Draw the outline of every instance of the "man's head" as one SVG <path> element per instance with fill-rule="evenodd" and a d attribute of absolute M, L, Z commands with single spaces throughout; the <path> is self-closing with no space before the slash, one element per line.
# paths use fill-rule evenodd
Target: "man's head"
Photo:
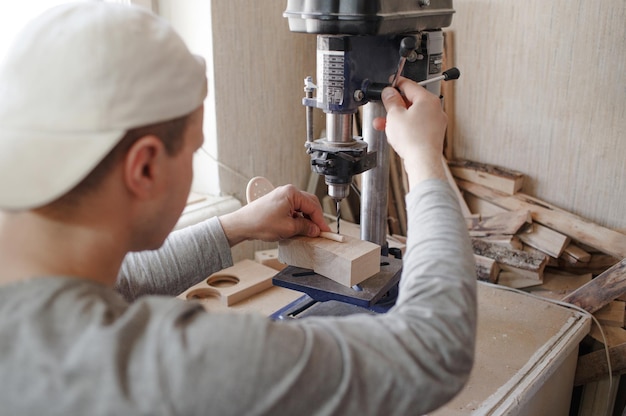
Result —
<path fill-rule="evenodd" d="M 100 2 L 81 2 L 55 7 L 26 26 L 0 66 L 0 209 L 19 210 L 41 207 L 59 199 L 71 190 L 97 178 L 101 165 L 120 154 L 119 148 L 132 144 L 145 135 L 158 139 L 173 156 L 176 152 L 176 137 L 187 129 L 187 116 L 199 110 L 206 95 L 205 65 L 202 59 L 191 54 L 179 37 L 165 21 L 140 8 Z M 175 138 L 168 144 L 168 135 Z"/>

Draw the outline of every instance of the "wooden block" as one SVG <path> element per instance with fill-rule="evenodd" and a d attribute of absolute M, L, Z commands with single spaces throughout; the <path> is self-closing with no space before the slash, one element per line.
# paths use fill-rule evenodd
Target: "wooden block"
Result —
<path fill-rule="evenodd" d="M 516 210 L 523 209 L 530 210 L 534 221 L 544 225 L 573 239 L 595 248 L 604 253 L 620 258 L 626 257 L 626 235 L 622 234 L 599 225 L 534 198 L 518 193 L 512 196 L 471 182 L 459 180 L 457 182 L 460 188 L 465 191 L 508 210 Z"/>
<path fill-rule="evenodd" d="M 278 271 L 280 271 L 288 266 L 286 264 L 282 263 L 278 260 L 278 249 L 272 249 L 268 250 L 255 251 L 255 261 L 266 266 Z"/>
<path fill-rule="evenodd" d="M 574 304 L 592 313 L 598 310 L 620 296 L 626 293 L 626 259 L 624 259 L 588 283 L 584 285 L 564 298 L 563 301 Z"/>
<path fill-rule="evenodd" d="M 294 266 L 313 270 L 319 274 L 346 286 L 351 287 L 380 272 L 380 259 L 381 247 L 375 244 L 345 235 L 346 241 L 342 243 L 321 238 L 297 237 L 279 241 L 279 261 Z"/>
<path fill-rule="evenodd" d="M 591 260 L 591 254 L 583 249 L 579 246 L 571 242 L 564 250 L 563 254 L 568 256 L 580 262 L 587 263 Z"/>
<path fill-rule="evenodd" d="M 522 242 L 541 251 L 554 258 L 560 257 L 564 250 L 570 243 L 570 238 L 566 236 L 540 224 L 534 224 L 526 230 L 528 231 L 520 232 L 518 236 Z"/>
<path fill-rule="evenodd" d="M 467 161 L 458 160 L 449 162 L 450 170 L 455 177 L 462 179 L 511 195 L 515 194 L 523 187 L 524 175 L 518 172 L 498 167 L 491 165 Z"/>
<path fill-rule="evenodd" d="M 478 280 L 485 281 L 492 283 L 498 283 L 498 276 L 500 272 L 500 268 L 495 260 L 484 256 L 474 255 L 475 261 L 476 272 Z"/>
<path fill-rule="evenodd" d="M 232 266 L 210 276 L 203 281 L 193 286 L 177 297 L 188 300 L 198 300 L 200 301 L 217 298 L 224 306 L 230 306 L 255 294 L 272 287 L 272 277 L 276 274 L 276 270 L 263 265 L 251 260 L 246 259 Z"/>
<path fill-rule="evenodd" d="M 625 303 L 621 301 L 614 301 L 597 310 L 594 315 L 601 325 L 606 326 L 611 326 L 616 327 L 623 328 L 625 324 Z"/>
<path fill-rule="evenodd" d="M 526 210 L 520 210 L 518 211 L 508 211 L 490 216 L 482 216 L 479 218 L 471 217 L 466 219 L 470 236 L 476 236 L 480 237 L 492 235 L 513 235 L 519 232 L 522 228 L 527 226 L 532 223 L 531 213 Z"/>
<path fill-rule="evenodd" d="M 528 253 L 529 253 L 540 256 L 545 256 L 547 259 L 546 267 L 558 267 L 559 263 L 558 264 L 558 259 L 556 259 L 541 251 L 533 247 L 526 245 L 522 244 L 523 247 L 522 250 Z"/>
<path fill-rule="evenodd" d="M 543 272 L 547 260 L 546 256 L 536 255 L 518 250 L 512 250 L 505 247 L 490 243 L 477 238 L 472 238 L 472 243 L 474 254 L 491 258 L 498 262 L 500 268 L 504 271 L 508 271 L 515 272 L 518 276 L 522 276 L 528 279 L 534 279 L 536 284 L 540 284 L 543 279 Z M 501 272 L 498 283 L 502 276 Z"/>

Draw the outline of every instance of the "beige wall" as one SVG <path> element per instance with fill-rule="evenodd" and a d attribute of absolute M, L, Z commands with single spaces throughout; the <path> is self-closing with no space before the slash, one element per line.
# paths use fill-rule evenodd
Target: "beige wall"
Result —
<path fill-rule="evenodd" d="M 315 75 L 315 36 L 290 33 L 286 19 L 281 16 L 286 6 L 286 0 L 266 0 L 260 1 L 238 0 L 212 1 L 211 7 L 213 30 L 214 88 L 216 112 L 217 151 L 221 162 L 231 169 L 220 168 L 220 186 L 222 191 L 245 202 L 245 188 L 249 179 L 258 175 L 267 177 L 276 185 L 292 183 L 301 188 L 306 187 L 310 171 L 309 158 L 304 149 L 305 135 L 305 110 L 301 104 L 304 76 Z M 236 256 L 251 257 L 255 249 L 268 247 L 261 244 L 245 244 L 235 252 Z M 323 114 L 317 110 L 318 126 L 322 125 Z"/>
<path fill-rule="evenodd" d="M 456 0 L 453 26 L 456 61 L 463 74 L 455 86 L 456 120 L 453 147 L 454 156 L 489 163 L 521 171 L 527 175 L 526 192 L 608 227 L 626 228 L 626 32 L 626 2 L 619 0 L 592 2 L 580 0 L 526 1 L 480 0 Z M 220 185 L 223 192 L 243 199 L 246 180 L 256 175 L 266 176 L 276 184 L 291 182 L 304 188 L 309 174 L 308 158 L 304 152 L 304 110 L 301 104 L 303 76 L 315 74 L 315 36 L 290 33 L 282 14 L 287 0 L 266 0 L 262 2 L 231 0 L 212 2 L 211 8 L 214 38 L 216 123 L 220 161 L 239 173 L 220 168 Z M 318 126 L 322 124 L 322 114 L 316 110 Z"/>
<path fill-rule="evenodd" d="M 452 28 L 454 32 L 456 62 L 463 74 L 455 87 L 456 125 L 452 150 L 455 156 L 519 170 L 527 175 L 526 192 L 608 227 L 626 229 L 626 2 L 622 0 L 607 0 L 600 2 L 577 0 L 556 0 L 550 1 L 456 0 L 454 4 L 456 11 Z"/>

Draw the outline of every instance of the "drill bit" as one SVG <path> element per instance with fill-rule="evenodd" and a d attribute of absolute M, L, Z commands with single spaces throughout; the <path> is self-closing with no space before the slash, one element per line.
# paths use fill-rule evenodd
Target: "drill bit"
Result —
<path fill-rule="evenodd" d="M 336 207 L 337 215 L 336 219 L 337 225 L 337 234 L 340 234 L 340 219 L 341 213 L 340 200 L 336 200 Z"/>

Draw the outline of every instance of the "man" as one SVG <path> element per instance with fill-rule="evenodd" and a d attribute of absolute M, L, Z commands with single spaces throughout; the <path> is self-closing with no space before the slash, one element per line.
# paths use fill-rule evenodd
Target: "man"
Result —
<path fill-rule="evenodd" d="M 282 187 L 235 212 L 168 235 L 183 208 L 192 178 L 192 154 L 202 143 L 202 102 L 206 92 L 203 62 L 191 54 L 166 22 L 139 8 L 92 2 L 59 6 L 27 25 L 0 68 L 0 309 L 0 414 L 90 414 L 289 414 L 421 414 L 440 406 L 460 391 L 472 366 L 476 318 L 474 265 L 464 221 L 439 163 L 446 121 L 437 98 L 405 78 L 398 83 L 404 97 L 391 87 L 382 92 L 388 116 L 375 122 L 377 128 L 386 130 L 390 143 L 404 159 L 411 190 L 408 196 L 409 237 L 398 301 L 387 314 L 302 319 L 291 322 L 274 322 L 256 315 L 206 313 L 199 304 L 151 294 L 177 294 L 217 270 L 232 265 L 230 247 L 247 239 L 277 240 L 299 234 L 314 236 L 327 229 L 317 199 L 290 186 Z"/>

